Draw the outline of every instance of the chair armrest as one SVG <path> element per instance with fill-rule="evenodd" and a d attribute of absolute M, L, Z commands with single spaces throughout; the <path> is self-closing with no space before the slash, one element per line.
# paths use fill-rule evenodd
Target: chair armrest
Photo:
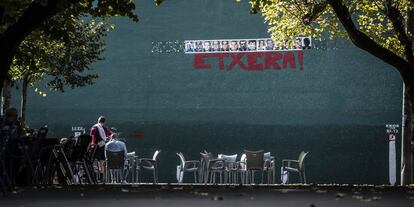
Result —
<path fill-rule="evenodd" d="M 236 162 L 238 165 L 239 166 L 242 164 L 246 165 L 246 162 L 242 161 L 238 161 Z"/>
<path fill-rule="evenodd" d="M 140 158 L 137 160 L 142 161 L 150 161 L 153 162 L 151 161 L 155 162 L 156 161 L 150 158 Z"/>
<path fill-rule="evenodd" d="M 221 167 L 224 167 L 225 160 L 220 158 L 216 158 L 218 159 L 212 159 L 208 161 L 208 166 L 210 167 L 216 165 L 221 165 Z"/>
<path fill-rule="evenodd" d="M 140 164 L 145 163 L 149 165 L 150 166 L 154 166 L 156 162 L 155 160 L 148 158 L 140 158 L 142 159 L 138 159 L 138 161 Z"/>
<path fill-rule="evenodd" d="M 286 167 L 285 163 L 286 165 L 287 163 L 287 167 L 290 167 L 292 163 L 300 164 L 299 163 L 299 161 L 298 160 L 294 160 L 284 159 L 286 160 L 282 160 L 282 167 Z"/>
<path fill-rule="evenodd" d="M 286 159 L 282 160 L 282 162 L 287 162 L 285 161 L 294 162 L 300 162 L 297 160 Z"/>
<path fill-rule="evenodd" d="M 224 159 L 220 158 L 215 158 L 217 159 L 211 159 L 207 161 L 212 162 L 216 162 L 223 161 L 224 163 Z"/>
<path fill-rule="evenodd" d="M 193 165 L 192 167 L 194 168 L 198 168 L 198 167 L 200 163 L 200 161 L 196 160 L 187 160 L 189 161 L 185 161 L 184 165 L 186 169 L 187 168 L 191 167 L 191 164 Z"/>

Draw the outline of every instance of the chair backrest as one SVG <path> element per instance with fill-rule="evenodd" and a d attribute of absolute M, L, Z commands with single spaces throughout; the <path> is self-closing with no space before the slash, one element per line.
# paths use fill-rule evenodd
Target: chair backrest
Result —
<path fill-rule="evenodd" d="M 220 158 L 224 160 L 225 162 L 230 163 L 235 163 L 237 159 L 238 154 L 237 156 L 237 154 L 229 155 L 219 154 L 218 158 Z"/>
<path fill-rule="evenodd" d="M 48 130 L 47 125 L 43 125 L 45 126 L 40 127 L 38 131 L 37 132 L 37 138 L 32 143 L 31 150 L 29 150 L 30 154 L 30 158 L 33 160 L 37 160 L 41 157 L 40 156 L 44 141 L 46 138 Z"/>
<path fill-rule="evenodd" d="M 246 154 L 242 154 L 240 158 L 240 169 L 246 170 L 246 163 L 245 165 L 246 159 Z"/>
<path fill-rule="evenodd" d="M 76 145 L 77 139 L 73 137 L 70 137 L 63 145 L 63 149 L 65 153 L 67 158 L 69 162 L 75 161 L 76 153 Z"/>
<path fill-rule="evenodd" d="M 77 137 L 75 145 L 75 152 L 74 156 L 75 161 L 79 161 L 85 158 L 89 145 L 92 139 L 93 138 L 89 135 L 87 134 L 83 134 L 78 137 Z"/>
<path fill-rule="evenodd" d="M 125 152 L 123 151 L 116 152 L 106 151 L 106 160 L 107 168 L 110 169 L 123 169 L 124 165 L 125 157 Z"/>
<path fill-rule="evenodd" d="M 40 127 L 37 132 L 37 139 L 45 139 L 47 135 L 48 131 L 48 127 L 49 126 L 45 125 L 41 127 Z"/>
<path fill-rule="evenodd" d="M 264 164 L 264 152 L 263 150 L 255 151 L 244 150 L 244 152 L 246 155 L 246 169 L 249 170 L 263 170 Z"/>
<path fill-rule="evenodd" d="M 264 160 L 270 160 L 271 158 L 271 152 L 268 152 L 264 153 Z"/>
<path fill-rule="evenodd" d="M 181 169 L 184 170 L 185 165 L 184 167 L 185 163 L 185 159 L 184 155 L 180 152 L 176 154 L 179 156 L 181 163 Z"/>
<path fill-rule="evenodd" d="M 302 169 L 304 164 L 304 160 L 306 156 L 309 152 L 306 152 L 302 151 L 299 156 L 298 161 L 299 165 L 299 169 Z"/>
<path fill-rule="evenodd" d="M 157 161 L 156 160 L 158 155 L 161 151 L 162 150 L 156 150 L 153 155 L 153 160 Z"/>
<path fill-rule="evenodd" d="M 207 161 L 214 158 L 212 153 L 210 152 L 205 152 L 207 151 L 203 152 L 205 153 L 201 152 L 200 153 L 203 159 L 205 159 Z"/>

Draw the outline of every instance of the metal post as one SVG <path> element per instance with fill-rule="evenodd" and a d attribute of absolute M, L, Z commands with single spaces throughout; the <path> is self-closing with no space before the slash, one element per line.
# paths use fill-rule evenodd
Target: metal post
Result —
<path fill-rule="evenodd" d="M 2 92 L 1 95 L 1 103 L 0 107 L 1 105 L 0 110 L 0 117 L 2 117 L 4 113 L 3 111 L 4 101 L 4 97 L 2 96 Z"/>
<path fill-rule="evenodd" d="M 404 183 L 405 164 L 404 150 L 404 137 L 405 133 L 406 121 L 407 116 L 405 112 L 405 84 L 403 81 L 402 99 L 402 118 L 401 137 L 401 160 L 400 181 L 400 185 L 404 185 L 405 181 Z"/>

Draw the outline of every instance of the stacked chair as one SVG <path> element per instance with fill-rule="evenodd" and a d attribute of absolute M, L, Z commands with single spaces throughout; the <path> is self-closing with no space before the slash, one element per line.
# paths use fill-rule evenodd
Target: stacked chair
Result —
<path fill-rule="evenodd" d="M 238 154 L 228 155 L 220 154 L 219 153 L 218 158 L 223 160 L 224 162 L 224 183 L 229 184 L 227 183 L 233 184 L 237 183 L 238 177 L 238 163 L 236 162 Z"/>

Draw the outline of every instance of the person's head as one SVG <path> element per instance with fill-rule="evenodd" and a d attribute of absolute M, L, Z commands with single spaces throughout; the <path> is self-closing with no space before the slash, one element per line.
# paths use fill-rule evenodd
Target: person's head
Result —
<path fill-rule="evenodd" d="M 219 41 L 216 40 L 212 42 L 212 45 L 213 51 L 219 51 L 220 49 L 220 45 Z"/>
<path fill-rule="evenodd" d="M 274 43 L 272 39 L 269 39 L 265 42 L 267 43 L 267 47 L 269 48 L 273 48 L 274 47 Z"/>
<path fill-rule="evenodd" d="M 305 47 L 309 47 L 311 42 L 310 43 L 310 39 L 308 37 L 304 37 L 306 38 L 303 38 L 303 46 Z"/>
<path fill-rule="evenodd" d="M 238 49 L 238 45 L 237 41 L 231 41 L 230 49 L 233 51 L 239 50 Z"/>
<path fill-rule="evenodd" d="M 197 51 L 201 51 L 203 48 L 202 41 L 197 41 L 196 44 L 196 49 Z"/>
<path fill-rule="evenodd" d="M 247 48 L 247 45 L 246 40 L 240 40 L 239 44 L 240 42 L 240 48 Z"/>
<path fill-rule="evenodd" d="M 103 116 L 99 116 L 98 119 L 98 123 L 104 125 L 106 121 L 105 117 Z"/>
<path fill-rule="evenodd" d="M 187 42 L 186 45 L 186 51 L 190 51 L 193 50 L 193 42 Z"/>
<path fill-rule="evenodd" d="M 259 46 L 257 47 L 261 48 L 265 46 L 265 41 L 263 40 L 259 40 L 258 42 Z"/>
<path fill-rule="evenodd" d="M 229 50 L 229 42 L 227 41 L 222 41 L 221 44 L 222 49 L 225 51 Z"/>
<path fill-rule="evenodd" d="M 301 49 L 301 39 L 299 38 L 297 38 L 294 43 L 294 49 Z"/>
<path fill-rule="evenodd" d="M 59 140 L 59 144 L 63 145 L 67 143 L 68 142 L 68 138 L 64 137 Z"/>
<path fill-rule="evenodd" d="M 210 41 L 204 41 L 203 44 L 203 49 L 206 51 L 210 51 L 211 47 L 211 45 Z"/>
<path fill-rule="evenodd" d="M 18 112 L 16 108 L 12 107 L 5 110 L 5 118 L 7 122 L 12 123 L 17 122 L 18 120 Z"/>
<path fill-rule="evenodd" d="M 119 138 L 117 133 L 113 133 L 110 138 L 113 140 L 118 140 L 118 138 Z"/>
<path fill-rule="evenodd" d="M 284 44 L 285 45 L 285 49 L 292 49 L 292 41 L 290 40 L 286 40 Z"/>
<path fill-rule="evenodd" d="M 277 50 L 281 50 L 284 49 L 284 43 L 282 42 L 277 42 L 276 44 L 276 48 Z"/>
<path fill-rule="evenodd" d="M 249 40 L 248 43 L 248 49 L 252 51 L 256 50 L 256 40 Z"/>

